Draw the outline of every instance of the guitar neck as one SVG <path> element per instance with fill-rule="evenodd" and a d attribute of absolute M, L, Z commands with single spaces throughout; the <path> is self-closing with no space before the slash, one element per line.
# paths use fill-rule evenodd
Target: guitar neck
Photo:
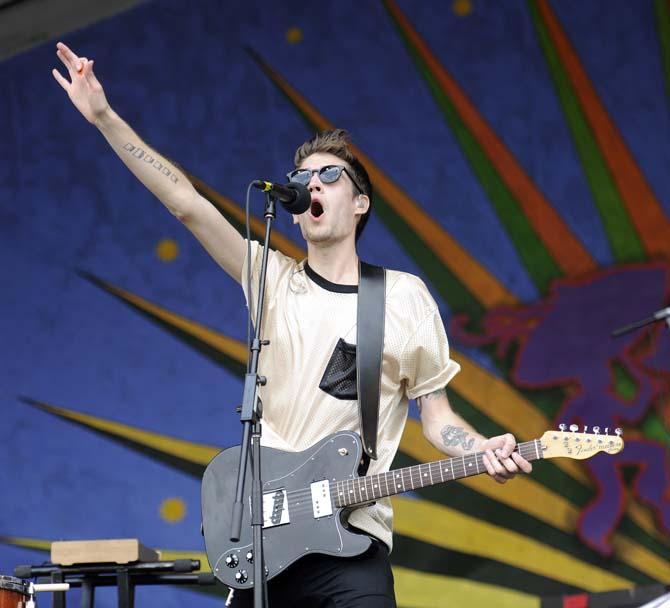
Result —
<path fill-rule="evenodd" d="M 335 482 L 332 492 L 337 507 L 357 506 L 376 500 L 416 489 L 435 485 L 487 472 L 483 461 L 484 451 L 458 457 L 406 467 L 378 474 Z M 540 439 L 517 444 L 516 451 L 528 461 L 540 459 L 543 452 Z"/>

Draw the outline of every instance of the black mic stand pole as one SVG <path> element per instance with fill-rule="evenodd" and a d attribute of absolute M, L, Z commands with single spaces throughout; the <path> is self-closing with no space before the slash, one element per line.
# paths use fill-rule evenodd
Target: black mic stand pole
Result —
<path fill-rule="evenodd" d="M 250 361 L 249 370 L 245 377 L 243 399 L 240 418 L 243 425 L 243 438 L 241 442 L 235 502 L 233 507 L 231 527 L 231 541 L 237 542 L 240 537 L 244 505 L 244 490 L 249 450 L 251 444 L 252 479 L 251 486 L 251 522 L 253 537 L 253 572 L 254 608 L 266 608 L 267 604 L 266 574 L 264 564 L 262 531 L 263 527 L 261 465 L 261 449 L 260 442 L 261 432 L 262 404 L 258 396 L 258 386 L 266 385 L 266 378 L 257 374 L 260 353 L 262 346 L 268 345 L 269 341 L 260 339 L 262 324 L 265 286 L 272 221 L 276 218 L 275 200 L 267 193 L 265 212 L 266 226 L 258 293 L 254 334 L 250 349 Z M 251 285 L 247 285 L 250 302 L 252 293 Z M 253 263 L 248 259 L 247 264 Z"/>
<path fill-rule="evenodd" d="M 644 326 L 664 320 L 670 330 L 670 307 L 668 307 L 655 312 L 652 316 L 646 318 L 629 324 L 612 331 L 611 336 L 613 337 L 617 337 Z"/>

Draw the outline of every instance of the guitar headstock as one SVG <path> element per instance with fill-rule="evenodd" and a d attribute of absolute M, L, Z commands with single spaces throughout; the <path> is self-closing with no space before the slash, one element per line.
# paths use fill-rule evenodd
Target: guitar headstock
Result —
<path fill-rule="evenodd" d="M 617 428 L 614 435 L 608 435 L 609 429 L 605 429 L 604 435 L 600 433 L 600 428 L 595 426 L 592 433 L 586 432 L 588 427 L 584 427 L 584 432 L 577 432 L 577 425 L 570 425 L 570 431 L 566 430 L 566 425 L 560 424 L 560 430 L 545 432 L 540 440 L 542 451 L 542 458 L 565 457 L 576 459 L 587 459 L 601 452 L 605 452 L 609 454 L 615 454 L 621 451 L 624 446 L 621 429 Z"/>

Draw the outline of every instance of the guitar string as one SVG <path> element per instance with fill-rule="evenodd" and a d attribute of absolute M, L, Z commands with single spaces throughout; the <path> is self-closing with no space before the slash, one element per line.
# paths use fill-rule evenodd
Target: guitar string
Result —
<path fill-rule="evenodd" d="M 479 470 L 479 463 L 483 464 L 482 458 L 484 451 L 459 457 L 426 463 L 422 463 L 404 468 L 372 475 L 331 482 L 331 500 L 338 501 L 338 496 L 344 496 L 345 506 L 350 506 L 367 502 L 368 483 L 374 487 L 374 480 L 379 486 L 385 482 L 387 489 L 386 496 L 376 496 L 372 487 L 373 500 L 379 499 L 428 485 L 434 485 L 467 477 L 466 463 L 471 467 L 476 458 L 475 464 L 479 473 L 484 473 L 487 469 Z M 306 500 L 311 497 L 311 488 L 302 488 L 284 493 L 288 502 L 295 505 L 299 503 L 298 499 Z M 528 452 L 527 456 L 532 459 L 536 459 L 533 453 L 537 453 L 534 441 L 517 444 L 515 450 L 519 453 L 523 450 Z M 434 467 L 438 469 L 439 481 L 426 484 L 422 482 L 422 477 L 427 473 L 432 476 Z M 444 479 L 441 467 L 450 463 L 456 466 L 451 466 L 451 479 Z M 389 492 L 389 475 L 394 479 L 400 479 L 402 485 L 394 483 L 394 490 L 401 488 L 399 491 Z M 347 504 L 348 495 L 337 492 L 344 483 L 344 489 L 355 497 L 354 503 Z M 407 490 L 405 482 L 408 476 L 410 488 Z M 366 500 L 362 499 L 362 492 L 366 492 Z M 355 499 L 357 492 L 361 500 Z M 348 487 L 349 484 L 356 487 Z"/>

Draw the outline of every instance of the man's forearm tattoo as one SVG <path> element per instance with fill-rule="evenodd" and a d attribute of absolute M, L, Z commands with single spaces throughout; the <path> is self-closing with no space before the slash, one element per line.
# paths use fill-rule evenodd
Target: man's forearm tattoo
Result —
<path fill-rule="evenodd" d="M 169 178 L 173 183 L 177 183 L 179 179 L 175 173 L 166 165 L 161 162 L 143 149 L 128 142 L 122 148 L 136 158 L 141 160 L 152 166 L 162 174 Z"/>
<path fill-rule="evenodd" d="M 475 438 L 468 435 L 464 428 L 448 425 L 441 430 L 441 436 L 445 447 L 460 446 L 467 451 L 471 450 L 474 446 Z"/>

